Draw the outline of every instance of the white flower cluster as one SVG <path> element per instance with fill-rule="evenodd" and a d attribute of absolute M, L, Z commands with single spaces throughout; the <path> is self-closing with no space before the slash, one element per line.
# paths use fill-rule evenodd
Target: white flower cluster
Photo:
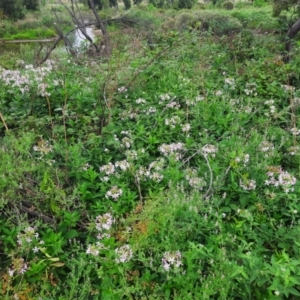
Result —
<path fill-rule="evenodd" d="M 32 249 L 35 253 L 39 251 L 40 247 L 39 249 L 36 245 L 43 245 L 44 243 L 44 241 L 43 240 L 39 240 L 39 235 L 36 231 L 36 227 L 32 227 L 28 226 L 30 227 L 25 228 L 23 232 L 18 233 L 17 238 L 17 242 L 19 246 L 34 246 L 34 248 Z"/>
<path fill-rule="evenodd" d="M 132 161 L 136 160 L 141 156 L 146 153 L 144 148 L 141 148 L 136 151 L 137 150 L 126 150 L 125 153 L 126 158 L 130 161 Z"/>
<path fill-rule="evenodd" d="M 86 163 L 84 164 L 80 167 L 81 172 L 82 171 L 87 171 L 90 167 L 91 169 L 91 165 L 88 163 Z"/>
<path fill-rule="evenodd" d="M 115 221 L 113 217 L 110 213 L 105 213 L 107 214 L 97 216 L 95 220 L 95 227 L 98 232 L 97 239 L 101 240 L 105 238 L 110 238 L 110 234 L 106 231 L 109 231 L 112 227 Z M 93 245 L 89 244 L 87 248 L 86 253 L 94 256 L 98 256 L 101 250 L 105 250 L 106 248 L 103 243 L 99 242 L 95 242 L 97 243 Z"/>
<path fill-rule="evenodd" d="M 264 152 L 266 157 L 267 157 L 271 154 L 274 149 L 274 147 L 273 143 L 266 141 L 262 141 L 264 142 L 261 142 L 258 148 L 259 151 Z"/>
<path fill-rule="evenodd" d="M 213 157 L 215 157 L 215 153 L 216 154 L 218 150 L 217 147 L 213 146 L 215 145 L 209 144 L 207 144 L 203 146 L 201 150 L 202 150 L 203 154 L 207 156 L 209 154 Z"/>
<path fill-rule="evenodd" d="M 132 109 L 122 111 L 119 115 L 122 120 L 128 119 L 133 120 L 133 119 L 137 119 L 138 115 L 138 110 L 133 108 L 130 108 Z"/>
<path fill-rule="evenodd" d="M 49 97 L 52 95 L 48 92 L 47 91 L 48 86 L 49 88 L 49 84 L 45 83 L 40 83 L 39 85 L 38 83 L 37 90 L 37 94 L 42 96 L 43 97 Z"/>
<path fill-rule="evenodd" d="M 256 188 L 256 181 L 254 180 L 244 180 L 242 181 L 240 180 L 239 184 L 242 189 L 245 190 L 255 190 Z"/>
<path fill-rule="evenodd" d="M 283 85 L 281 86 L 286 93 L 293 93 L 295 91 L 295 87 L 288 85 Z"/>
<path fill-rule="evenodd" d="M 130 168 L 130 164 L 125 160 L 121 160 L 123 161 L 118 161 L 115 163 L 115 167 L 117 167 L 121 169 L 123 171 L 125 171 L 129 169 Z"/>
<path fill-rule="evenodd" d="M 295 128 L 291 128 L 290 131 L 292 134 L 292 135 L 297 136 L 300 134 L 300 129 L 298 129 L 294 127 Z"/>
<path fill-rule="evenodd" d="M 224 80 L 225 84 L 229 86 L 230 88 L 231 89 L 235 89 L 235 79 L 231 78 L 225 78 Z"/>
<path fill-rule="evenodd" d="M 163 257 L 162 260 L 162 266 L 165 271 L 168 272 L 170 271 L 171 267 L 177 268 L 178 269 L 182 264 L 182 256 L 180 252 L 181 251 L 171 252 L 167 251 L 169 252 L 165 252 Z"/>
<path fill-rule="evenodd" d="M 116 257 L 115 261 L 118 263 L 124 263 L 130 261 L 133 255 L 133 252 L 130 246 L 131 245 L 125 245 L 123 246 L 115 249 L 115 253 Z"/>
<path fill-rule="evenodd" d="M 90 254 L 94 256 L 98 256 L 101 250 L 102 250 L 106 249 L 104 245 L 102 243 L 98 242 L 97 243 L 93 245 L 89 244 L 87 249 L 86 252 L 88 254 Z"/>
<path fill-rule="evenodd" d="M 199 102 L 200 102 L 204 100 L 204 96 L 199 95 L 194 98 L 196 99 L 188 99 L 185 101 L 187 106 L 194 106 Z"/>
<path fill-rule="evenodd" d="M 136 101 L 137 104 L 145 104 L 148 102 L 146 100 L 142 98 L 138 98 Z"/>
<path fill-rule="evenodd" d="M 49 142 L 45 140 L 41 139 L 38 143 L 38 144 L 33 147 L 33 150 L 37 152 L 40 152 L 41 155 L 48 154 L 50 152 L 52 152 L 53 148 L 50 144 L 49 146 Z"/>
<path fill-rule="evenodd" d="M 171 108 L 176 109 L 180 109 L 180 107 L 181 107 L 179 103 L 175 101 L 173 101 L 169 102 L 167 105 L 166 103 L 166 108 L 168 108 L 173 109 Z"/>
<path fill-rule="evenodd" d="M 186 133 L 190 131 L 191 127 L 192 126 L 188 123 L 184 124 L 182 124 L 181 127 L 182 132 Z"/>
<path fill-rule="evenodd" d="M 165 119 L 165 125 L 170 126 L 173 130 L 176 126 L 177 125 L 181 123 L 180 117 L 179 116 L 175 116 L 169 119 Z"/>
<path fill-rule="evenodd" d="M 132 142 L 131 138 L 130 138 L 126 136 L 127 137 L 122 138 L 121 142 L 123 147 L 127 148 L 127 149 L 131 147 Z"/>
<path fill-rule="evenodd" d="M 206 183 L 204 179 L 200 177 L 197 176 L 197 172 L 196 170 L 192 168 L 189 168 L 185 170 L 185 178 L 188 182 L 190 186 L 194 189 L 203 190 L 203 189 L 206 185 Z"/>
<path fill-rule="evenodd" d="M 10 277 L 13 277 L 15 273 L 20 274 L 24 274 L 28 269 L 28 264 L 24 262 L 24 259 L 22 258 L 18 258 L 20 259 L 14 259 L 13 264 L 13 268 L 9 269 L 8 268 L 8 273 Z"/>
<path fill-rule="evenodd" d="M 160 100 L 159 104 L 165 103 L 163 102 L 167 101 L 171 99 L 171 96 L 168 94 L 161 94 L 159 97 L 161 101 Z"/>
<path fill-rule="evenodd" d="M 115 171 L 115 166 L 111 163 L 106 164 L 108 165 L 104 165 L 99 168 L 100 171 L 105 173 L 106 175 L 110 175 L 114 173 Z"/>
<path fill-rule="evenodd" d="M 266 185 L 271 186 L 278 187 L 282 187 L 285 192 L 287 193 L 294 190 L 294 188 L 290 187 L 296 184 L 296 178 L 290 174 L 286 171 L 282 170 L 282 168 L 280 167 L 276 167 L 272 166 L 267 168 L 268 169 L 267 176 L 269 177 L 265 182 Z"/>
<path fill-rule="evenodd" d="M 145 110 L 145 112 L 147 115 L 150 114 L 156 113 L 157 109 L 154 107 L 150 106 L 149 108 Z"/>
<path fill-rule="evenodd" d="M 98 231 L 102 232 L 104 230 L 110 230 L 115 221 L 113 217 L 110 213 L 105 213 L 104 215 L 100 215 L 96 217 L 95 223 L 95 227 Z"/>
<path fill-rule="evenodd" d="M 165 156 L 175 155 L 174 156 L 176 161 L 180 160 L 182 156 L 182 155 L 180 152 L 185 150 L 184 144 L 179 142 L 178 143 L 174 143 L 167 145 L 169 144 L 163 144 L 159 147 L 159 151 Z"/>
<path fill-rule="evenodd" d="M 119 93 L 126 93 L 128 91 L 126 87 L 123 86 L 117 89 Z"/>
<path fill-rule="evenodd" d="M 151 168 L 149 165 L 148 169 L 142 166 L 136 171 L 136 172 L 135 176 L 138 181 L 146 181 L 148 177 L 149 178 L 156 182 L 160 182 L 163 178 L 163 175 L 157 172 L 157 171 L 162 170 L 157 167 L 159 166 Z M 150 171 L 155 170 L 157 170 L 153 172 Z"/>
<path fill-rule="evenodd" d="M 165 164 L 165 159 L 163 158 L 158 158 L 158 159 L 150 163 L 148 169 L 150 170 L 154 169 L 154 170 L 158 171 L 162 170 Z"/>
<path fill-rule="evenodd" d="M 106 192 L 105 197 L 106 198 L 108 199 L 111 198 L 114 200 L 118 199 L 122 194 L 122 189 L 120 189 L 116 186 L 113 186 L 110 190 Z"/>
<path fill-rule="evenodd" d="M 235 161 L 239 163 L 242 162 L 243 162 L 243 165 L 246 166 L 248 164 L 250 156 L 249 154 L 243 154 L 235 158 Z"/>
<path fill-rule="evenodd" d="M 257 85 L 254 83 L 247 83 L 246 85 L 246 89 L 245 87 L 244 91 L 247 96 L 254 95 L 252 96 L 257 96 L 257 92 L 256 91 Z"/>
<path fill-rule="evenodd" d="M 300 155 L 299 154 L 300 147 L 298 146 L 292 146 L 287 149 L 288 153 L 292 156 L 296 155 Z"/>

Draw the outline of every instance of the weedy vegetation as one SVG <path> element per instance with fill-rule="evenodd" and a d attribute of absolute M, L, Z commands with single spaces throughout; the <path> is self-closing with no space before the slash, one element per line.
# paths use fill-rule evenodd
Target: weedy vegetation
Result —
<path fill-rule="evenodd" d="M 64 51 L 56 52 L 42 65 L 34 65 L 33 56 L 10 58 L 9 68 L 1 59 L 0 83 L 0 298 L 30 300 L 139 299 L 300 299 L 300 135 L 299 112 L 300 102 L 299 43 L 296 36 L 289 63 L 283 62 L 284 36 L 269 4 L 259 1 L 252 3 L 217 4 L 198 4 L 191 10 L 174 10 L 142 5 L 133 7 L 129 12 L 127 25 L 115 23 L 107 25 L 112 49 L 109 56 L 91 56 L 87 45 L 73 58 Z"/>

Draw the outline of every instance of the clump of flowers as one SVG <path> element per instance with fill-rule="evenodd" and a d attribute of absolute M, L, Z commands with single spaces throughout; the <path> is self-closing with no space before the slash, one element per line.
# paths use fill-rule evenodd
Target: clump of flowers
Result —
<path fill-rule="evenodd" d="M 95 224 L 92 224 L 96 229 L 98 231 L 97 240 L 101 240 L 105 238 L 110 238 L 110 235 L 108 231 L 111 230 L 112 227 L 115 221 L 113 217 L 110 213 L 106 213 L 103 215 L 98 215 L 95 220 Z M 92 245 L 90 243 L 87 248 L 86 253 L 94 256 L 98 256 L 101 250 L 107 249 L 106 248 L 103 243 L 99 242 L 95 242 L 97 243 Z"/>
<path fill-rule="evenodd" d="M 185 101 L 187 106 L 194 106 L 199 102 L 200 102 L 204 100 L 204 96 L 199 95 L 194 98 L 196 99 L 188 99 Z"/>
<path fill-rule="evenodd" d="M 115 167 L 117 167 L 121 169 L 123 171 L 125 171 L 129 169 L 130 165 L 126 160 L 121 160 L 123 161 L 118 161 L 115 163 Z"/>
<path fill-rule="evenodd" d="M 131 138 L 127 137 L 123 137 L 125 138 L 122 138 L 121 143 L 122 141 L 122 146 L 126 148 L 130 148 L 132 143 L 132 142 Z"/>
<path fill-rule="evenodd" d="M 230 87 L 230 89 L 234 90 L 235 88 L 235 80 L 232 78 L 225 78 L 224 82 L 226 82 L 224 83 Z"/>
<path fill-rule="evenodd" d="M 241 179 L 239 184 L 240 186 L 243 190 L 255 190 L 256 188 L 256 181 L 254 180 L 245 180 L 241 181 Z"/>
<path fill-rule="evenodd" d="M 115 249 L 115 253 L 116 257 L 115 261 L 118 263 L 124 263 L 130 261 L 133 255 L 133 252 L 130 246 L 128 244 L 121 247 Z"/>
<path fill-rule="evenodd" d="M 258 148 L 259 151 L 264 152 L 266 157 L 267 157 L 271 154 L 274 149 L 274 147 L 273 143 L 267 141 L 263 141 L 262 144 L 261 142 Z"/>
<path fill-rule="evenodd" d="M 147 103 L 145 99 L 141 98 L 138 98 L 136 101 L 137 104 L 146 104 Z"/>
<path fill-rule="evenodd" d="M 290 131 L 292 134 L 292 135 L 297 136 L 300 134 L 300 129 L 298 129 L 294 127 L 295 128 L 291 128 Z"/>
<path fill-rule="evenodd" d="M 292 156 L 296 155 L 300 155 L 299 154 L 300 147 L 298 146 L 291 146 L 291 147 L 287 149 L 288 153 Z"/>
<path fill-rule="evenodd" d="M 176 126 L 177 125 L 181 123 L 181 122 L 180 118 L 177 116 L 175 116 L 169 119 L 165 119 L 165 125 L 170 126 L 173 130 Z"/>
<path fill-rule="evenodd" d="M 165 103 L 163 102 L 167 101 L 171 99 L 171 96 L 168 94 L 161 94 L 159 97 L 161 101 L 160 100 L 159 104 Z"/>
<path fill-rule="evenodd" d="M 85 171 L 87 171 L 90 167 L 91 169 L 91 165 L 88 163 L 83 164 L 80 168 L 80 170 Z"/>
<path fill-rule="evenodd" d="M 166 106 L 166 108 L 180 109 L 180 107 L 181 107 L 179 103 L 175 101 L 173 101 L 169 102 Z"/>
<path fill-rule="evenodd" d="M 106 249 L 106 248 L 102 243 L 98 242 L 97 243 L 93 245 L 89 244 L 87 249 L 86 252 L 88 254 L 90 254 L 94 256 L 98 256 L 101 250 Z"/>
<path fill-rule="evenodd" d="M 188 182 L 190 186 L 194 189 L 203 190 L 203 189 L 206 185 L 206 183 L 204 179 L 200 177 L 197 176 L 197 172 L 196 170 L 192 168 L 189 168 L 185 170 L 185 178 Z"/>
<path fill-rule="evenodd" d="M 169 144 L 163 144 L 159 147 L 159 151 L 165 156 L 175 155 L 174 156 L 176 161 L 180 160 L 182 156 L 182 155 L 180 152 L 185 150 L 184 144 L 179 142 L 178 143 L 174 143 L 167 145 Z"/>
<path fill-rule="evenodd" d="M 51 93 L 46 91 L 48 90 L 46 89 L 50 86 L 46 83 L 40 83 L 39 85 L 38 83 L 37 92 L 37 93 L 43 97 L 50 97 L 51 95 Z"/>
<path fill-rule="evenodd" d="M 43 240 L 39 240 L 39 235 L 36 231 L 36 227 L 30 227 L 30 226 L 26 228 L 23 231 L 18 233 L 17 238 L 17 242 L 19 246 L 28 247 L 32 248 L 33 253 L 37 253 L 40 249 L 37 245 L 43 245 L 44 243 L 44 241 Z"/>
<path fill-rule="evenodd" d="M 126 87 L 122 86 L 123 87 L 118 88 L 118 92 L 121 93 L 126 93 L 128 91 Z"/>
<path fill-rule="evenodd" d="M 105 213 L 104 215 L 100 215 L 96 217 L 95 223 L 95 227 L 98 231 L 102 232 L 104 230 L 110 230 L 115 221 L 113 217 L 110 213 Z"/>
<path fill-rule="evenodd" d="M 132 108 L 128 110 L 123 110 L 119 115 L 122 120 L 131 119 L 129 120 L 137 119 L 138 115 L 138 109 L 134 108 Z"/>
<path fill-rule="evenodd" d="M 192 126 L 188 123 L 184 124 L 182 124 L 181 127 L 182 132 L 186 133 L 190 131 L 191 127 Z"/>
<path fill-rule="evenodd" d="M 115 172 L 115 168 L 113 164 L 112 163 L 108 163 L 110 164 L 104 165 L 98 169 L 100 170 L 100 171 L 105 173 L 106 175 L 110 175 L 114 173 Z"/>
<path fill-rule="evenodd" d="M 114 200 L 118 199 L 122 194 L 122 189 L 120 189 L 116 186 L 113 186 L 110 190 L 106 192 L 105 196 L 107 199 L 112 198 Z"/>
<path fill-rule="evenodd" d="M 256 90 L 257 86 L 255 83 L 248 83 L 247 82 L 246 87 L 244 90 L 245 94 L 248 96 L 252 95 L 254 96 L 258 95 L 257 94 Z"/>
<path fill-rule="evenodd" d="M 154 170 L 158 171 L 162 170 L 165 164 L 165 159 L 161 157 L 162 158 L 159 158 L 156 160 L 150 163 L 148 169 L 150 170 L 154 169 Z"/>
<path fill-rule="evenodd" d="M 210 144 L 206 144 L 206 145 L 201 148 L 203 149 L 201 149 L 204 155 L 206 156 L 210 154 L 213 157 L 215 157 L 215 153 L 216 154 L 218 150 L 217 147 L 213 146 L 215 145 Z"/>
<path fill-rule="evenodd" d="M 178 269 L 182 264 L 182 256 L 180 252 L 181 251 L 171 252 L 167 251 L 169 252 L 165 252 L 163 257 L 162 260 L 162 265 L 163 269 L 167 272 L 169 272 L 171 268 L 173 268 Z"/>
<path fill-rule="evenodd" d="M 295 91 L 295 87 L 294 87 L 290 85 L 282 85 L 283 90 L 287 93 L 293 93 Z"/>
<path fill-rule="evenodd" d="M 40 153 L 42 155 L 48 154 L 48 153 L 53 151 L 53 147 L 50 145 L 48 141 L 41 139 L 38 143 L 38 144 L 33 147 L 33 150 Z"/>
<path fill-rule="evenodd" d="M 250 156 L 249 154 L 242 154 L 235 158 L 235 161 L 239 163 L 242 162 L 245 167 L 247 164 L 248 164 Z"/>
<path fill-rule="evenodd" d="M 285 192 L 287 193 L 294 190 L 292 186 L 296 184 L 296 178 L 290 174 L 286 171 L 282 170 L 283 169 L 279 166 L 271 166 L 267 167 L 267 174 L 268 178 L 265 182 L 266 185 L 271 186 L 278 187 L 282 187 Z"/>
<path fill-rule="evenodd" d="M 24 259 L 22 258 L 15 258 L 17 259 L 13 259 L 13 264 L 11 269 L 8 269 L 8 273 L 10 277 L 13 277 L 14 275 L 23 274 L 28 270 L 28 264 L 24 262 Z"/>

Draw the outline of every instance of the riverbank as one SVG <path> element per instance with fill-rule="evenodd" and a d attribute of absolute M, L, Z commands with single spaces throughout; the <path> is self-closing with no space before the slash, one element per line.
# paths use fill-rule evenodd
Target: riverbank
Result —
<path fill-rule="evenodd" d="M 57 37 L 52 37 L 54 38 L 40 39 L 28 39 L 12 40 L 8 40 L 0 39 L 0 44 L 7 44 L 24 43 L 35 43 L 46 42 L 50 42 L 54 41 Z"/>

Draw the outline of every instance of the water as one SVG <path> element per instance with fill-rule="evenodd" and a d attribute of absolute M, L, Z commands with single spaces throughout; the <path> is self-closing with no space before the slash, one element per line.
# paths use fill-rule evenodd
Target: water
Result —
<path fill-rule="evenodd" d="M 33 41 L 29 42 L 27 41 L 23 42 L 7 43 L 1 43 L 0 41 L 0 55 L 6 53 L 19 53 L 21 52 L 21 48 L 25 46 L 26 44 L 26 48 L 33 49 L 37 48 L 37 49 L 43 44 L 47 47 L 51 47 L 51 46 L 54 42 L 55 41 L 44 40 L 43 42 L 37 41 Z M 76 30 L 69 34 L 68 36 L 73 48 L 78 48 L 82 47 L 85 43 L 89 43 L 85 38 L 80 31 L 81 30 Z M 88 35 L 93 39 L 95 38 L 95 35 L 92 27 L 87 27 L 86 30 Z M 64 47 L 64 43 L 62 41 L 57 48 L 61 48 Z"/>

